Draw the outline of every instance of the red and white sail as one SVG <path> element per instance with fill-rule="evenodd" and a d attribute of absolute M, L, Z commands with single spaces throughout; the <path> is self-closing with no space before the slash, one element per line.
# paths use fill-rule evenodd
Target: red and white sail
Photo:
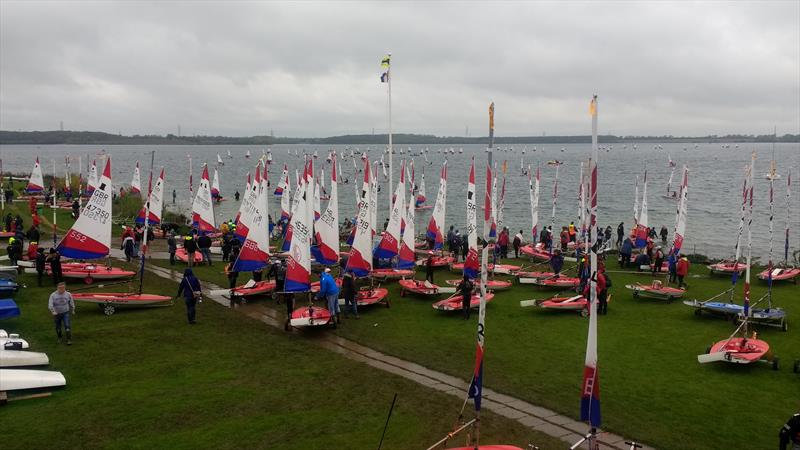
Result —
<path fill-rule="evenodd" d="M 91 196 L 98 185 L 98 177 L 96 160 L 93 160 L 92 164 L 90 168 L 88 177 L 87 182 L 86 194 Z"/>
<path fill-rule="evenodd" d="M 410 201 L 405 209 L 405 228 L 402 235 L 402 240 L 399 253 L 397 265 L 397 269 L 409 269 L 415 267 L 415 201 Z M 413 177 L 411 183 L 412 187 L 411 194 L 413 200 Z M 413 159 L 411 165 L 411 171 L 413 174 Z"/>
<path fill-rule="evenodd" d="M 673 241 L 673 247 L 672 251 L 676 256 L 680 254 L 685 234 L 687 217 L 688 187 L 688 166 L 684 164 L 681 180 L 681 186 L 679 192 L 679 201 L 676 216 L 676 223 Z"/>
<path fill-rule="evenodd" d="M 313 217 L 315 222 L 320 218 L 321 214 L 321 202 L 320 187 L 320 183 L 315 183 L 314 189 L 313 206 Z"/>
<path fill-rule="evenodd" d="M 642 201 L 636 226 L 635 244 L 637 248 L 644 248 L 647 244 L 649 233 L 648 205 L 647 200 L 647 171 L 644 172 Z"/>
<path fill-rule="evenodd" d="M 141 183 L 140 164 L 138 160 L 135 166 L 131 183 L 131 193 L 141 194 Z"/>
<path fill-rule="evenodd" d="M 415 207 L 419 208 L 423 206 L 426 200 L 425 176 L 425 175 L 423 170 L 421 177 L 420 183 L 416 193 Z"/>
<path fill-rule="evenodd" d="M 306 292 L 310 290 L 311 257 L 310 250 L 311 226 L 311 216 L 309 206 L 313 192 L 313 171 L 311 161 L 307 161 L 302 180 L 303 184 L 298 196 L 297 208 L 291 219 L 287 236 L 291 233 L 292 238 L 289 251 L 285 284 L 285 292 Z"/>
<path fill-rule="evenodd" d="M 377 167 L 378 163 L 376 161 L 375 165 L 375 169 L 371 172 L 370 181 L 370 224 L 372 232 L 372 236 L 376 235 L 378 228 L 377 218 L 378 186 L 378 174 Z"/>
<path fill-rule="evenodd" d="M 586 250 L 590 255 L 590 301 L 588 334 L 581 397 L 581 420 L 589 423 L 592 428 L 598 428 L 601 424 L 599 371 L 598 366 L 597 339 L 597 291 L 598 263 L 597 254 L 593 245 L 596 239 L 597 221 L 597 197 L 598 179 L 597 164 L 598 154 L 597 131 L 597 99 L 595 95 L 590 104 L 590 112 L 592 119 L 592 157 L 589 162 L 589 182 L 588 197 L 590 209 L 589 228 L 586 243 Z"/>
<path fill-rule="evenodd" d="M 537 243 L 539 233 L 538 224 L 539 220 L 538 215 L 538 208 L 540 192 L 540 171 L 538 166 L 535 177 L 532 177 L 532 172 L 530 166 L 528 167 L 529 189 L 529 195 L 531 210 L 531 219 L 532 243 Z"/>
<path fill-rule="evenodd" d="M 503 176 L 500 189 L 498 201 L 496 209 L 496 217 L 497 227 L 502 230 L 504 225 L 504 208 L 505 204 L 506 184 L 506 163 L 504 160 L 503 169 Z"/>
<path fill-rule="evenodd" d="M 289 180 L 288 170 L 284 170 L 281 177 L 283 181 L 282 182 L 284 186 L 281 195 L 281 200 L 280 204 L 281 210 L 281 220 L 287 220 L 290 218 L 291 214 L 290 181 Z"/>
<path fill-rule="evenodd" d="M 477 277 L 479 269 L 477 235 L 477 210 L 476 197 L 475 174 L 475 163 L 473 156 L 468 181 L 468 185 L 466 205 L 467 229 L 467 236 L 468 250 L 463 270 L 464 276 L 473 279 Z"/>
<path fill-rule="evenodd" d="M 357 277 L 362 277 L 367 276 L 372 269 L 372 250 L 371 246 L 373 231 L 369 224 L 371 213 L 372 203 L 370 200 L 371 180 L 369 159 L 365 159 L 364 168 L 364 180 L 361 196 L 364 200 L 360 204 L 356 221 L 356 232 L 350 252 L 346 270 L 350 271 Z"/>
<path fill-rule="evenodd" d="M 288 167 L 285 163 L 280 178 L 278 184 L 273 194 L 277 196 L 282 196 L 284 192 L 289 190 Z"/>
<path fill-rule="evenodd" d="M 234 235 L 241 243 L 244 243 L 253 225 L 254 214 L 258 204 L 258 197 L 261 189 L 261 185 L 262 178 L 260 174 L 261 170 L 260 160 L 255 169 L 255 181 L 251 184 L 249 181 L 250 176 L 248 175 L 248 183 L 241 202 Z"/>
<path fill-rule="evenodd" d="M 211 187 L 211 195 L 213 199 L 218 199 L 220 196 L 220 185 L 219 176 L 217 168 L 214 169 L 214 170 L 212 182 Z"/>
<path fill-rule="evenodd" d="M 488 241 L 490 239 L 496 238 L 497 235 L 495 218 L 493 213 L 494 211 L 493 201 L 492 200 L 493 196 L 492 181 L 493 179 L 491 166 L 487 165 L 486 174 L 486 182 L 484 200 L 484 239 Z"/>
<path fill-rule="evenodd" d="M 39 160 L 37 156 L 34 166 L 32 170 L 26 190 L 27 193 L 41 193 L 44 188 L 44 184 L 42 172 Z"/>
<path fill-rule="evenodd" d="M 788 268 L 789 239 L 790 233 L 791 214 L 790 210 L 791 202 L 790 204 L 791 192 L 791 168 L 787 175 L 787 186 L 785 198 L 786 210 L 786 223 L 785 230 L 784 253 L 784 266 Z"/>
<path fill-rule="evenodd" d="M 331 265 L 336 264 L 339 260 L 339 231 L 338 227 L 339 223 L 338 202 L 337 164 L 336 153 L 334 152 L 331 157 L 331 174 L 330 197 L 326 209 L 315 224 L 317 246 L 313 247 L 312 251 L 317 262 L 324 265 Z"/>
<path fill-rule="evenodd" d="M 76 221 L 58 245 L 58 250 L 62 256 L 77 259 L 97 259 L 108 256 L 111 242 L 112 212 L 112 201 L 113 189 L 111 179 L 111 157 L 107 161 L 98 185 Z"/>
<path fill-rule="evenodd" d="M 636 175 L 635 180 L 635 194 L 633 210 L 633 224 L 634 236 L 636 231 L 636 227 L 638 223 L 639 215 L 639 177 L 640 176 Z"/>
<path fill-rule="evenodd" d="M 256 199 L 252 206 L 252 211 L 249 212 L 249 231 L 243 244 L 237 259 L 234 264 L 234 271 L 241 272 L 256 271 L 266 267 L 269 263 L 269 226 L 268 219 L 269 209 L 268 205 L 269 199 L 267 172 L 265 165 L 263 175 L 260 181 L 260 185 L 253 190 L 257 191 Z"/>
<path fill-rule="evenodd" d="M 210 183 L 208 169 L 207 165 L 204 165 L 202 175 L 192 207 L 192 224 L 199 232 L 204 233 L 213 232 L 216 228 L 210 187 Z"/>
<path fill-rule="evenodd" d="M 440 182 L 439 189 L 431 218 L 428 225 L 426 236 L 434 241 L 434 250 L 441 250 L 444 245 L 444 238 L 447 188 L 447 160 L 445 160 L 442 166 L 440 177 Z"/>
<path fill-rule="evenodd" d="M 405 213 L 405 173 L 404 164 L 401 164 L 400 179 L 397 185 L 394 195 L 394 200 L 390 214 L 388 226 L 374 252 L 375 257 L 382 259 L 391 259 L 398 255 L 400 249 L 401 227 Z"/>
<path fill-rule="evenodd" d="M 136 223 L 144 224 L 146 211 L 149 211 L 148 225 L 156 225 L 161 223 L 163 207 L 163 196 L 165 189 L 164 169 L 162 168 L 160 175 L 155 184 L 154 184 L 148 197 L 148 201 L 149 205 L 145 204 L 140 210 L 136 219 Z"/>
<path fill-rule="evenodd" d="M 290 222 L 292 218 L 297 212 L 301 202 L 302 197 L 306 189 L 305 174 L 305 168 L 302 177 L 298 176 L 296 171 L 297 183 L 291 205 L 289 218 Z M 289 226 L 285 234 L 281 250 L 285 252 L 290 250 L 292 238 L 293 238 L 293 230 L 291 226 Z M 304 204 L 307 210 L 307 204 L 313 200 L 309 196 Z M 308 161 L 304 163 L 307 165 Z"/>

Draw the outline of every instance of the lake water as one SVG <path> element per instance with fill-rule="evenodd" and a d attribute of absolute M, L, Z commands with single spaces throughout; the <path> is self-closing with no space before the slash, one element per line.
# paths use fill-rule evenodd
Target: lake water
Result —
<path fill-rule="evenodd" d="M 617 224 L 624 221 L 627 229 L 632 225 L 635 177 L 648 169 L 648 197 L 650 226 L 666 225 L 672 234 L 675 222 L 676 202 L 662 197 L 669 177 L 668 156 L 678 165 L 672 189 L 677 189 L 681 165 L 688 164 L 690 170 L 687 234 L 683 249 L 716 257 L 732 257 L 738 228 L 743 168 L 753 151 L 757 153 L 753 229 L 753 255 L 765 261 L 768 251 L 768 203 L 769 181 L 765 179 L 773 153 L 773 144 L 731 144 L 728 149 L 719 144 L 662 144 L 658 150 L 652 142 L 636 146 L 617 144 L 599 154 L 598 220 L 602 226 L 611 225 L 615 232 Z M 35 156 L 39 156 L 45 173 L 52 173 L 54 160 L 59 177 L 63 176 L 65 157 L 70 156 L 73 174 L 78 171 L 78 156 L 82 157 L 84 175 L 88 158 L 96 158 L 103 150 L 112 156 L 113 182 L 116 186 L 129 186 L 136 160 L 141 161 L 143 185 L 146 189 L 151 150 L 156 150 L 155 169 L 166 168 L 166 203 L 168 208 L 188 212 L 191 202 L 188 187 L 188 154 L 192 155 L 195 183 L 199 182 L 203 162 L 213 166 L 219 153 L 226 164 L 219 167 L 222 194 L 228 199 L 216 209 L 217 220 L 234 217 L 239 205 L 233 199 L 234 190 L 243 191 L 247 172 L 252 169 L 265 147 L 245 146 L 142 146 L 2 145 L 3 170 L 7 173 L 30 173 Z M 505 224 L 513 231 L 530 229 L 530 217 L 527 178 L 520 173 L 520 160 L 527 166 L 541 166 L 540 224 L 550 225 L 552 187 L 555 169 L 545 163 L 549 160 L 560 159 L 558 199 L 556 214 L 556 227 L 578 220 L 577 192 L 580 164 L 590 155 L 590 144 L 538 145 L 502 146 L 494 151 L 494 160 L 499 165 L 508 160 L 505 209 Z M 487 155 L 483 145 L 459 145 L 463 152 L 447 156 L 449 169 L 446 225 L 464 230 L 466 185 L 471 157 L 475 156 L 479 204 L 482 200 Z M 787 219 L 785 201 L 787 171 L 791 167 L 796 191 L 791 200 L 791 227 L 795 236 L 800 230 L 800 144 L 775 144 L 774 155 L 781 178 L 775 182 L 775 260 L 782 259 L 784 229 Z M 381 149 L 374 146 L 280 145 L 271 147 L 273 158 L 270 175 L 274 187 L 284 163 L 288 163 L 293 178 L 294 170 L 302 167 L 303 153 L 320 153 L 315 165 L 318 174 L 320 168 L 330 169 L 324 159 L 330 149 L 349 156 L 349 149 L 367 150 L 372 161 L 380 158 Z M 396 182 L 401 159 L 410 159 L 409 148 L 415 155 L 422 148 L 429 148 L 428 162 L 421 156 L 414 157 L 418 181 L 421 171 L 425 172 L 428 203 L 434 202 L 438 188 L 439 169 L 445 157 L 439 145 L 395 146 L 394 169 Z M 339 186 L 339 208 L 341 217 L 356 215 L 353 182 L 359 179 L 351 159 L 341 161 L 343 176 L 351 181 Z M 378 201 L 380 224 L 387 215 L 389 189 L 383 181 Z M 422 231 L 432 211 L 426 210 L 417 213 L 417 231 Z M 273 217 L 277 216 L 279 201 L 270 200 Z M 793 237 L 790 250 L 797 249 L 800 237 Z M 173 188 L 177 194 L 177 205 L 171 205 Z M 243 157 L 248 149 L 254 157 Z M 407 154 L 398 154 L 401 146 Z"/>

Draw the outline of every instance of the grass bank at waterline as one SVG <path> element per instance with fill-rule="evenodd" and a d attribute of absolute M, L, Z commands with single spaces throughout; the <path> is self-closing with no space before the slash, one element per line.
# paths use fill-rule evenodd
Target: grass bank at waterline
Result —
<path fill-rule="evenodd" d="M 289 335 L 206 300 L 199 307 L 197 326 L 187 326 L 181 299 L 172 307 L 121 311 L 108 318 L 94 305 L 79 304 L 73 323 L 73 346 L 57 344 L 46 300 L 53 287 L 36 288 L 33 275 L 23 275 L 20 280 L 28 285 L 15 296 L 23 315 L 0 323 L 0 328 L 19 333 L 30 342 L 32 351 L 47 352 L 52 364 L 46 369 L 62 371 L 69 384 L 49 398 L 13 402 L 1 408 L 0 415 L 15 425 L 4 427 L 2 448 L 39 449 L 57 445 L 64 448 L 249 448 L 294 449 L 327 448 L 376 449 L 393 395 L 399 394 L 384 442 L 384 449 L 424 448 L 441 438 L 453 426 L 461 400 L 334 354 L 308 341 L 306 334 Z M 481 430 L 484 442 L 510 442 L 523 447 L 530 441 L 545 448 L 563 448 L 563 443 L 529 430 L 515 422 L 486 411 Z M 152 276 L 146 281 L 146 291 L 174 296 L 177 284 Z M 81 289 L 82 284 L 70 284 L 70 289 Z"/>

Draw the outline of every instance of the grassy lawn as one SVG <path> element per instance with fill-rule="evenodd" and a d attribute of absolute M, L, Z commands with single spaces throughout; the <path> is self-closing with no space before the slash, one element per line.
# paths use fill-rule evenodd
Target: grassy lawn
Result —
<path fill-rule="evenodd" d="M 782 360 L 782 369 L 776 372 L 767 365 L 737 366 L 726 364 L 699 365 L 695 357 L 713 342 L 727 337 L 734 329 L 731 322 L 707 316 L 698 317 L 678 300 L 670 304 L 653 300 L 634 300 L 625 284 L 650 282 L 651 276 L 629 273 L 611 273 L 613 298 L 607 315 L 599 319 L 599 341 L 604 427 L 625 436 L 635 437 L 659 448 L 764 448 L 774 445 L 777 430 L 795 409 L 799 376 L 791 372 L 792 361 L 800 357 L 800 339 L 791 327 L 788 332 L 765 326 L 755 327 Z M 519 300 L 546 297 L 554 293 L 516 284 L 511 291 L 499 292 L 488 308 L 485 383 L 489 387 L 576 418 L 579 414 L 579 396 L 588 320 L 574 314 L 519 307 Z M 377 307 L 362 311 L 361 321 L 348 321 L 334 332 L 379 350 L 463 378 L 468 378 L 472 365 L 474 321 L 466 322 L 457 314 L 443 314 L 431 309 L 432 299 L 412 296 L 400 297 L 397 283 L 389 283 L 391 308 Z M 728 277 L 709 277 L 704 266 L 694 265 L 687 298 L 707 299 L 731 286 Z M 800 316 L 800 286 L 775 283 L 774 300 L 794 319 Z M 225 279 L 220 266 L 197 268 L 200 277 L 222 284 Z M 758 299 L 766 290 L 766 285 L 753 275 L 752 299 Z M 436 275 L 437 283 L 459 275 L 440 270 Z M 735 301 L 741 304 L 741 280 Z M 242 273 L 240 282 L 248 280 Z"/>
<path fill-rule="evenodd" d="M 15 402 L 3 407 L 3 413 L 16 424 L 5 428 L 3 442 L 14 448 L 48 448 L 56 441 L 62 448 L 261 448 L 280 449 L 317 448 L 376 449 L 393 394 L 400 393 L 383 446 L 387 449 L 425 448 L 450 430 L 462 401 L 340 356 L 309 342 L 307 334 L 285 334 L 209 301 L 199 305 L 198 326 L 187 326 L 181 300 L 172 307 L 122 311 L 109 318 L 90 305 L 79 305 L 74 321 L 73 346 L 57 345 L 46 303 L 53 286 L 37 288 L 31 274 L 20 278 L 29 285 L 15 296 L 23 316 L 2 322 L 2 328 L 21 333 L 31 344 L 31 350 L 46 352 L 52 361 L 49 369 L 62 371 L 69 382 L 65 389 L 56 391 L 51 398 Z M 562 448 L 562 443 L 526 429 L 517 423 L 487 412 L 482 423 L 482 442 L 507 442 L 522 446 L 532 441 L 545 448 Z M 151 276 L 146 291 L 173 295 L 177 284 Z"/>

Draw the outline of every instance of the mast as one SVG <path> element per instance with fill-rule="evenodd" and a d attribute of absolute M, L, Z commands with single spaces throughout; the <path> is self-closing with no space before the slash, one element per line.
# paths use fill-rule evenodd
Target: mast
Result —
<path fill-rule="evenodd" d="M 787 186 L 785 200 L 786 198 L 786 224 L 785 231 L 784 254 L 784 267 L 788 267 L 788 262 L 789 240 L 791 218 L 790 211 L 791 183 L 791 166 L 788 171 L 787 178 Z"/>
<path fill-rule="evenodd" d="M 745 166 L 745 173 L 742 191 L 742 196 L 740 220 L 735 248 L 734 269 L 732 275 L 732 287 L 730 293 L 730 299 L 733 303 L 734 292 L 734 288 L 738 280 L 738 266 L 741 253 L 741 239 L 744 229 L 746 214 L 747 197 L 748 187 L 752 171 L 752 163 L 755 157 L 753 154 L 752 158 L 751 165 Z"/>
<path fill-rule="evenodd" d="M 772 288 L 773 254 L 773 225 L 774 211 L 773 207 L 774 185 L 774 177 L 769 177 L 769 242 L 768 265 L 767 269 L 768 273 L 767 279 L 768 283 L 768 300 L 769 308 L 771 308 Z"/>
<path fill-rule="evenodd" d="M 487 151 L 487 159 L 486 178 L 484 202 L 484 240 L 487 241 L 496 237 L 496 228 L 495 217 L 493 217 L 493 211 L 492 192 L 493 194 L 492 183 L 493 145 L 494 141 L 494 115 L 495 107 L 493 101 L 489 106 L 488 112 L 489 114 L 489 145 Z"/>
<path fill-rule="evenodd" d="M 592 119 L 592 156 L 589 162 L 589 171 L 590 175 L 588 195 L 590 208 L 588 236 L 586 242 L 586 250 L 590 255 L 590 303 L 589 324 L 583 381 L 581 405 L 581 420 L 589 423 L 590 430 L 586 437 L 590 449 L 597 449 L 596 429 L 601 425 L 597 344 L 597 277 L 598 257 L 594 245 L 597 220 L 597 162 L 598 154 L 597 131 L 597 96 L 594 95 L 590 104 L 590 112 Z"/>
<path fill-rule="evenodd" d="M 381 63 L 382 67 L 385 71 L 381 77 L 381 81 L 387 84 L 388 121 L 388 144 L 389 166 L 389 183 L 390 191 L 393 186 L 393 168 L 392 164 L 393 158 L 393 149 L 392 114 L 391 91 L 391 66 L 390 62 L 391 58 L 391 53 L 388 53 L 383 59 Z M 391 213 L 393 201 L 390 194 L 389 199 L 389 210 Z"/>
<path fill-rule="evenodd" d="M 744 328 L 745 336 L 747 333 L 747 318 L 750 312 L 750 284 L 751 266 L 752 233 L 751 233 L 753 210 L 753 196 L 754 166 L 756 157 L 753 151 L 751 159 L 749 182 L 749 188 L 747 189 L 747 193 L 749 205 L 747 215 L 747 227 L 748 231 L 747 242 L 747 249 L 745 275 L 744 290 L 744 308 L 745 324 Z"/>
<path fill-rule="evenodd" d="M 151 159 L 148 188 L 145 205 L 144 228 L 140 267 L 139 294 L 141 294 L 143 289 L 143 281 L 144 275 L 145 259 L 148 248 L 148 233 L 150 210 L 150 203 L 152 191 L 152 183 L 154 160 L 155 150 L 151 151 Z M 138 167 L 138 161 L 137 163 L 137 169 Z"/>
<path fill-rule="evenodd" d="M 560 163 L 557 163 L 556 166 L 555 176 L 553 186 L 552 202 L 551 225 L 551 237 L 550 239 L 551 247 L 548 251 L 552 252 L 555 238 L 554 233 L 556 232 L 555 227 L 555 218 L 557 202 L 558 192 L 558 178 Z"/>
<path fill-rule="evenodd" d="M 55 247 L 57 244 L 57 226 L 56 203 L 56 164 L 55 159 L 52 161 L 53 165 L 53 180 L 51 184 L 52 196 L 53 223 L 53 243 Z"/>

